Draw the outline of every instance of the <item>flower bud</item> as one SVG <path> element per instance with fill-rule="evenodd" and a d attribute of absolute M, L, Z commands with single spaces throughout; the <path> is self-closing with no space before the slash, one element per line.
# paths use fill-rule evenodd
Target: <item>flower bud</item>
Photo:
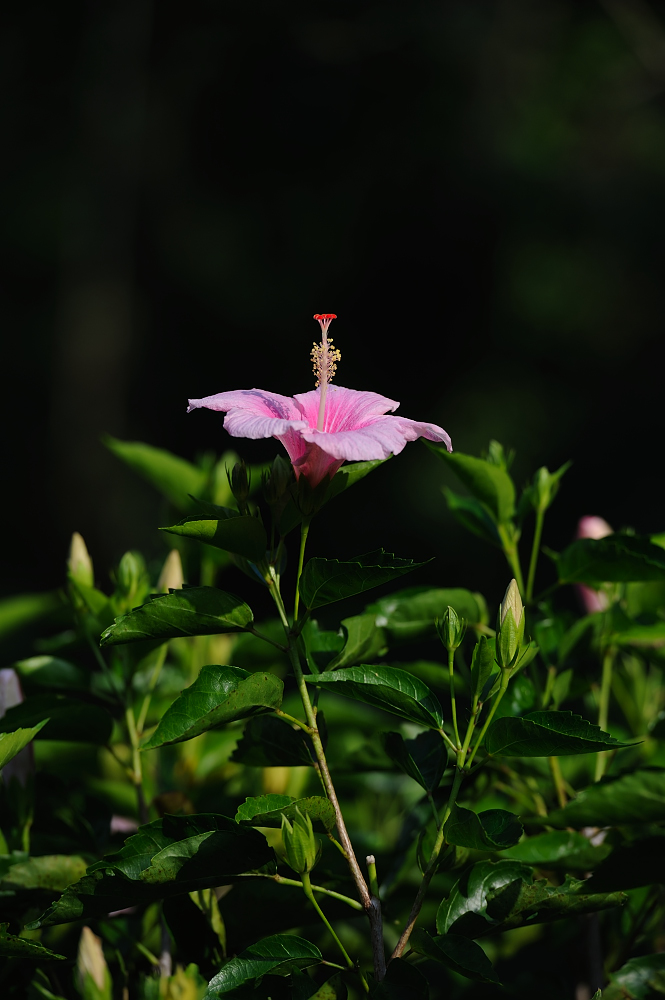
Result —
<path fill-rule="evenodd" d="M 184 581 L 183 570 L 180 555 L 177 549 L 172 549 L 166 559 L 162 568 L 157 584 L 156 589 L 158 593 L 167 593 L 171 590 L 182 589 Z"/>
<path fill-rule="evenodd" d="M 270 470 L 266 471 L 263 476 L 263 492 L 266 502 L 271 506 L 276 504 L 285 497 L 293 478 L 291 465 L 279 455 L 274 459 Z"/>
<path fill-rule="evenodd" d="M 449 605 L 445 611 L 442 619 L 437 619 L 435 623 L 438 634 L 444 646 L 449 652 L 453 652 L 461 645 L 466 631 L 467 625 L 466 620 L 459 617 L 455 610 Z"/>
<path fill-rule="evenodd" d="M 147 589 L 147 573 L 144 560 L 140 553 L 129 551 L 124 554 L 119 563 L 117 574 L 117 588 L 130 605 L 140 603 Z"/>
<path fill-rule="evenodd" d="M 76 980 L 78 989 L 84 1000 L 111 1000 L 112 990 L 112 983 L 107 964 L 103 954 L 101 939 L 94 934 L 89 927 L 85 926 L 82 930 L 78 951 Z"/>
<path fill-rule="evenodd" d="M 250 478 L 244 459 L 235 464 L 230 472 L 227 470 L 227 474 L 232 494 L 238 504 L 241 513 L 246 513 L 247 501 L 250 491 Z"/>
<path fill-rule="evenodd" d="M 525 620 L 523 604 L 516 581 L 512 579 L 510 583 L 500 606 L 497 625 L 497 632 L 496 647 L 497 661 L 502 669 L 512 668 L 516 664 L 524 634 Z"/>
<path fill-rule="evenodd" d="M 68 561 L 68 570 L 70 579 L 76 584 L 83 586 L 90 587 L 94 587 L 94 574 L 92 561 L 83 538 L 78 532 L 74 532 L 72 536 Z"/>
<path fill-rule="evenodd" d="M 314 868 L 318 861 L 321 853 L 321 844 L 314 836 L 311 818 L 308 814 L 303 814 L 296 806 L 296 814 L 292 825 L 283 813 L 281 830 L 286 854 L 286 861 L 292 869 L 299 874 L 308 873 Z"/>

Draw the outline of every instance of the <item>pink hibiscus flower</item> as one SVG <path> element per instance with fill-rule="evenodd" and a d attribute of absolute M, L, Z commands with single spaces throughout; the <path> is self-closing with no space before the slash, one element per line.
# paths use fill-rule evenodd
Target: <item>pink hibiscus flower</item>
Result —
<path fill-rule="evenodd" d="M 312 356 L 317 383 L 317 389 L 290 397 L 259 389 L 233 390 L 189 401 L 188 412 L 201 407 L 226 412 L 224 427 L 231 436 L 256 439 L 274 437 L 284 445 L 297 477 L 303 475 L 313 488 L 327 476 L 332 477 L 344 462 L 382 459 L 402 451 L 407 442 L 423 437 L 446 445 L 448 451 L 452 451 L 451 439 L 444 429 L 436 425 L 385 414 L 396 410 L 400 403 L 370 391 L 359 391 L 337 386 L 328 387 L 340 356 L 326 332 L 335 314 L 318 314 L 314 317 L 321 323 L 322 343 L 313 347 Z"/>

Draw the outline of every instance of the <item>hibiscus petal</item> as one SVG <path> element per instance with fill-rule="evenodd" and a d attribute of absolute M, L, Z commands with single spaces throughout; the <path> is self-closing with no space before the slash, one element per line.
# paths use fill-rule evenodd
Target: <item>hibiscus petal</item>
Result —
<path fill-rule="evenodd" d="M 302 431 L 302 439 L 317 445 L 322 450 L 337 459 L 351 461 L 362 461 L 388 458 L 391 453 L 395 455 L 400 453 L 408 442 L 421 437 L 444 442 L 449 450 L 452 450 L 449 436 L 443 429 L 435 425 L 392 416 L 378 416 L 370 423 L 353 430 L 333 432 Z"/>
<path fill-rule="evenodd" d="M 331 384 L 327 390 L 325 413 L 325 430 L 329 432 L 348 431 L 364 426 L 375 417 L 397 409 L 399 402 L 373 392 L 354 390 Z M 308 422 L 310 428 L 316 428 L 320 397 L 320 388 L 306 393 L 298 394 L 294 397 L 303 416 Z"/>
<path fill-rule="evenodd" d="M 256 415 L 283 420 L 293 420 L 302 421 L 303 417 L 293 398 L 255 388 L 250 390 L 235 390 L 224 392 L 198 399 L 189 399 L 188 412 L 196 408 L 207 408 L 218 411 L 228 411 L 236 408 L 244 410 Z"/>

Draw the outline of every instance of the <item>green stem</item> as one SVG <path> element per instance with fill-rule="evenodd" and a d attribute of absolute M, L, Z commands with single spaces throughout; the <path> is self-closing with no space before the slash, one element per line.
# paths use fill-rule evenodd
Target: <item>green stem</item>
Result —
<path fill-rule="evenodd" d="M 538 507 L 536 511 L 536 520 L 532 545 L 528 574 L 526 589 L 526 602 L 530 603 L 532 599 L 536 568 L 539 554 L 545 510 Z"/>
<path fill-rule="evenodd" d="M 368 855 L 366 861 L 368 872 L 370 890 L 373 896 L 379 898 L 379 890 L 376 866 L 376 861 L 374 855 Z"/>
<path fill-rule="evenodd" d="M 287 653 L 287 647 L 262 633 L 252 625 L 243 630 L 270 644 L 284 653 Z"/>
<path fill-rule="evenodd" d="M 141 825 L 148 823 L 148 810 L 144 795 L 143 786 L 142 764 L 139 746 L 139 740 L 133 708 L 129 705 L 125 712 L 125 717 L 132 753 L 132 778 L 136 789 L 139 820 Z"/>
<path fill-rule="evenodd" d="M 280 709 L 274 709 L 275 714 L 284 719 L 288 721 L 294 725 L 296 725 L 309 734 L 311 728 L 305 723 L 293 716 L 285 712 Z"/>
<path fill-rule="evenodd" d="M 498 531 L 502 544 L 504 554 L 513 573 L 521 594 L 525 593 L 522 573 L 516 544 L 514 540 L 509 538 L 504 525 L 498 524 Z"/>
<path fill-rule="evenodd" d="M 609 703 L 612 680 L 612 674 L 615 652 L 614 647 L 607 647 L 603 658 L 601 686 L 599 701 L 598 724 L 601 730 L 606 731 L 608 722 Z M 596 756 L 595 772 L 594 781 L 599 781 L 605 771 L 606 757 L 604 752 L 598 752 Z"/>
<path fill-rule="evenodd" d="M 294 603 L 294 622 L 298 620 L 299 604 L 299 584 L 303 568 L 305 548 L 311 522 L 311 518 L 304 518 L 301 525 L 301 531 L 299 557 L 298 563 Z"/>
<path fill-rule="evenodd" d="M 444 741 L 448 746 L 451 751 L 456 754 L 458 753 L 460 748 L 454 743 L 443 729 L 439 729 L 438 731 Z"/>
<path fill-rule="evenodd" d="M 455 747 L 456 753 L 460 748 L 460 740 L 457 719 L 455 690 L 454 681 L 454 650 L 448 650 L 449 683 L 450 687 L 451 710 L 454 734 L 455 738 Z"/>
<path fill-rule="evenodd" d="M 319 905 L 314 895 L 311 884 L 309 873 L 305 872 L 301 874 L 302 886 L 305 895 L 315 908 L 322 921 L 338 946 L 349 968 L 354 968 L 354 964 Z"/>
<path fill-rule="evenodd" d="M 466 763 L 467 770 L 470 769 L 476 754 L 483 741 L 486 732 L 490 724 L 498 706 L 504 695 L 509 682 L 509 677 L 508 672 L 504 670 L 500 688 L 494 700 L 490 710 L 476 742 Z"/>
<path fill-rule="evenodd" d="M 359 911 L 363 910 L 362 904 L 356 900 L 344 895 L 317 885 L 311 885 L 312 891 L 321 893 L 343 902 L 354 909 Z M 282 884 L 302 888 L 304 884 L 300 881 L 291 879 L 278 875 L 263 875 L 262 877 L 271 879 L 279 884 Z"/>
<path fill-rule="evenodd" d="M 567 803 L 567 798 L 562 774 L 558 758 L 551 755 L 548 759 L 550 770 L 555 788 L 560 808 L 564 808 Z"/>
<path fill-rule="evenodd" d="M 167 644 L 163 644 L 160 648 L 151 679 L 148 691 L 145 696 L 136 725 L 137 733 L 139 737 L 142 735 L 151 699 L 158 681 L 161 670 L 165 661 L 167 650 Z"/>

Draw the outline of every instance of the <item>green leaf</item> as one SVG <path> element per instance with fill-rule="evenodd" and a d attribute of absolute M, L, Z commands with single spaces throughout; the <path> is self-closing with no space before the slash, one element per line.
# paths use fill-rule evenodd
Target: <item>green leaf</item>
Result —
<path fill-rule="evenodd" d="M 451 466 L 456 475 L 477 500 L 481 502 L 499 524 L 509 522 L 515 511 L 515 489 L 511 478 L 506 470 L 488 461 L 458 452 L 448 453 L 446 448 L 427 442 L 429 448 Z"/>
<path fill-rule="evenodd" d="M 521 718 L 501 718 L 492 722 L 485 736 L 485 750 L 492 756 L 533 757 L 566 755 L 597 752 L 603 750 L 622 748 L 627 746 L 580 717 L 569 712 L 538 711 Z"/>
<path fill-rule="evenodd" d="M 655 997 L 665 994 L 665 953 L 662 952 L 631 959 L 616 972 L 609 974 L 611 982 L 609 986 L 603 989 L 602 996 L 603 1000 L 655 1000 Z"/>
<path fill-rule="evenodd" d="M 383 748 L 394 763 L 405 773 L 412 778 L 426 791 L 431 793 L 437 789 L 441 780 L 445 767 L 447 756 L 446 748 L 439 734 L 431 730 L 420 734 L 414 739 L 405 740 L 399 733 L 394 732 L 382 733 Z"/>
<path fill-rule="evenodd" d="M 297 809 L 303 814 L 309 815 L 313 823 L 318 822 L 328 831 L 332 830 L 336 823 L 334 807 L 328 799 L 320 796 L 311 796 L 297 799 L 287 795 L 272 793 L 246 799 L 236 812 L 236 822 L 257 827 L 280 827 L 283 813 L 290 822 L 295 818 Z"/>
<path fill-rule="evenodd" d="M 0 733 L 0 770 L 22 750 L 37 734 L 49 720 L 44 718 L 34 726 L 27 728 L 19 728 L 12 732 L 8 732 Z"/>
<path fill-rule="evenodd" d="M 454 804 L 445 828 L 445 836 L 447 843 L 478 850 L 487 850 L 496 851 L 511 847 L 519 841 L 524 831 L 522 825 L 513 813 L 500 809 L 491 809 L 478 814 Z"/>
<path fill-rule="evenodd" d="M 591 892 L 602 892 L 631 889 L 656 883 L 665 883 L 665 835 L 660 834 L 624 844 L 614 848 L 611 854 L 601 863 L 587 883 Z"/>
<path fill-rule="evenodd" d="M 347 1000 L 348 991 L 346 986 L 341 978 L 340 974 L 336 974 L 325 982 L 314 994 L 309 996 L 307 1000 Z"/>
<path fill-rule="evenodd" d="M 364 614 L 342 620 L 341 625 L 345 640 L 343 648 L 328 664 L 325 669 L 335 669 L 355 664 L 361 662 L 372 661 L 384 655 L 387 650 L 387 643 L 384 631 L 376 626 L 376 616 L 372 614 Z"/>
<path fill-rule="evenodd" d="M 473 497 L 465 497 L 458 494 L 448 487 L 444 487 L 443 491 L 449 509 L 457 521 L 469 531 L 489 544 L 501 547 L 501 539 L 497 530 L 496 523 L 483 504 Z"/>
<path fill-rule="evenodd" d="M 166 595 L 151 598 L 147 603 L 127 614 L 116 619 L 115 623 L 104 631 L 99 642 L 102 646 L 119 644 L 148 639 L 164 641 L 175 637 L 216 634 L 244 630 L 253 620 L 252 611 L 241 599 L 232 594 L 210 587 L 193 587 L 174 591 Z"/>
<path fill-rule="evenodd" d="M 665 645 L 665 621 L 659 621 L 649 625 L 635 624 L 631 625 L 620 632 L 613 633 L 611 639 L 612 644 L 622 646 L 647 647 L 658 648 Z"/>
<path fill-rule="evenodd" d="M 328 669 L 329 665 L 341 652 L 344 646 L 344 637 L 339 631 L 325 630 L 320 629 L 318 623 L 315 619 L 309 618 L 304 625 L 302 635 L 306 651 L 307 662 L 312 674 Z"/>
<path fill-rule="evenodd" d="M 516 861 L 502 860 L 497 862 L 482 861 L 475 864 L 464 872 L 438 910 L 436 923 L 439 933 L 446 933 L 451 929 L 468 937 L 477 937 L 529 924 L 552 921 L 582 913 L 594 912 L 625 903 L 628 897 L 621 893 L 585 893 L 586 882 L 567 877 L 561 886 L 551 886 L 544 880 L 533 882 L 530 868 Z"/>
<path fill-rule="evenodd" d="M 475 981 L 500 984 L 500 982 L 489 960 L 480 946 L 468 938 L 458 934 L 446 934 L 433 938 L 425 931 L 418 928 L 412 933 L 411 942 L 413 949 L 428 958 L 443 964 L 455 972 Z"/>
<path fill-rule="evenodd" d="M 369 995 L 372 1000 L 429 1000 L 430 994 L 429 985 L 426 979 L 417 967 L 400 958 L 393 958 L 388 965 L 384 979 L 379 983 L 371 981 Z"/>
<path fill-rule="evenodd" d="M 643 768 L 617 777 L 604 778 L 599 782 L 579 792 L 577 798 L 569 803 L 565 808 L 553 811 L 544 820 L 549 826 L 582 828 L 588 826 L 604 827 L 618 825 L 644 824 L 665 821 L 665 769 Z"/>
<path fill-rule="evenodd" d="M 435 619 L 442 616 L 447 606 L 451 606 L 460 617 L 472 623 L 484 622 L 487 613 L 486 604 L 482 595 L 460 588 L 434 588 L 414 587 L 395 592 L 369 605 L 365 610 L 375 615 L 377 626 L 381 627 L 393 641 L 409 641 L 420 637 L 435 636 Z"/>
<path fill-rule="evenodd" d="M 85 876 L 67 888 L 64 893 L 40 918 L 29 925 L 29 930 L 80 919 L 88 920 L 128 906 L 148 903 L 171 896 L 245 879 L 264 866 L 274 864 L 273 852 L 260 832 L 239 825 L 227 817 L 211 814 L 185 816 L 166 816 L 142 827 L 128 839 L 120 851 L 89 867 Z"/>
<path fill-rule="evenodd" d="M 65 956 L 56 953 L 45 947 L 38 942 L 12 934 L 7 932 L 8 923 L 0 923 L 0 956 L 7 958 L 32 959 L 44 961 L 49 960 L 65 960 Z"/>
<path fill-rule="evenodd" d="M 141 748 L 146 750 L 191 739 L 211 729 L 217 728 L 229 722 L 272 711 L 280 706 L 283 695 L 283 681 L 273 674 L 261 672 L 251 673 L 235 666 L 208 665 L 203 667 L 196 681 L 180 695 L 164 714 L 152 736 Z"/>
<path fill-rule="evenodd" d="M 339 694 L 370 704 L 422 726 L 439 730 L 443 724 L 443 716 L 439 702 L 426 685 L 411 674 L 396 667 L 361 665 L 322 674 L 316 677 L 306 677 L 307 681 Z"/>
<path fill-rule="evenodd" d="M 16 662 L 14 668 L 21 678 L 21 686 L 25 692 L 38 691 L 44 688 L 58 688 L 68 690 L 89 690 L 90 686 L 89 673 L 69 662 L 49 655 L 39 655 Z"/>
<path fill-rule="evenodd" d="M 76 700 L 69 696 L 58 694 L 41 694 L 33 696 L 21 704 L 9 708 L 0 720 L 0 733 L 9 733 L 19 728 L 38 728 L 38 739 L 93 743 L 97 745 L 105 745 L 111 736 L 113 721 L 109 713 L 101 706 Z M 42 729 L 41 723 L 44 719 L 48 720 Z"/>
<path fill-rule="evenodd" d="M 75 855 L 42 855 L 17 862 L 10 867 L 7 873 L 0 881 L 2 888 L 42 889 L 62 892 L 71 884 L 81 878 L 86 873 L 87 863 L 82 857 Z"/>
<path fill-rule="evenodd" d="M 347 561 L 341 561 L 334 559 L 313 558 L 308 561 L 301 578 L 299 588 L 301 597 L 306 607 L 311 610 L 361 593 L 395 579 L 424 565 L 429 561 L 421 562 L 400 558 L 386 552 L 382 548 Z"/>
<path fill-rule="evenodd" d="M 172 526 L 159 529 L 172 534 L 197 540 L 257 562 L 265 557 L 267 546 L 267 537 L 263 525 L 259 519 L 251 515 L 239 516 L 227 519 L 211 519 L 195 515 L 186 518 Z"/>
<path fill-rule="evenodd" d="M 323 957 L 317 947 L 305 939 L 294 935 L 276 934 L 254 944 L 226 963 L 218 973 L 210 980 L 204 1000 L 210 1000 L 238 989 L 244 984 L 259 980 L 268 973 L 285 975 L 295 968 L 304 968 L 318 963 Z"/>
<path fill-rule="evenodd" d="M 253 766 L 299 766 L 312 764 L 312 757 L 309 750 L 309 742 L 303 730 L 294 728 L 288 722 L 273 716 L 260 716 L 250 720 L 231 757 L 232 761 Z"/>
<path fill-rule="evenodd" d="M 387 459 L 371 460 L 351 463 L 343 465 L 333 477 L 325 494 L 324 500 L 324 504 L 343 492 L 356 483 L 362 480 L 372 471 L 385 463 L 391 456 Z"/>
<path fill-rule="evenodd" d="M 58 591 L 17 595 L 0 599 L 0 638 L 4 638 L 12 633 L 45 617 L 63 606 L 64 596 Z"/>
<path fill-rule="evenodd" d="M 610 848 L 606 843 L 595 847 L 583 834 L 568 830 L 564 831 L 551 831 L 528 838 L 503 853 L 505 857 L 538 867 L 551 868 L 562 868 L 575 871 L 587 871 L 601 862 L 609 854 Z"/>
<path fill-rule="evenodd" d="M 615 534 L 601 539 L 581 539 L 574 542 L 556 558 L 557 568 L 560 583 L 584 583 L 592 585 L 607 582 L 649 581 L 665 579 L 665 551 L 646 537 Z"/>
<path fill-rule="evenodd" d="M 472 659 L 470 670 L 471 674 L 471 696 L 480 695 L 495 666 L 495 639 L 488 640 L 487 636 L 481 635 L 473 650 Z"/>
<path fill-rule="evenodd" d="M 107 447 L 121 460 L 155 487 L 178 508 L 186 508 L 188 494 L 197 494 L 205 489 L 209 475 L 204 470 L 169 452 L 140 442 L 121 441 L 108 436 L 103 439 Z"/>

